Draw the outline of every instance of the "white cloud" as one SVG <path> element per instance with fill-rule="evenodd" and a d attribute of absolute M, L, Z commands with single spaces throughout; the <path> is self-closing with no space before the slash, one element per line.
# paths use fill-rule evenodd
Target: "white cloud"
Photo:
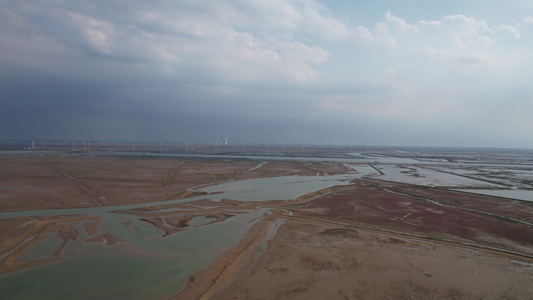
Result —
<path fill-rule="evenodd" d="M 311 65 L 324 63 L 328 59 L 329 55 L 327 51 L 319 47 L 312 47 L 298 41 L 280 41 L 274 38 L 264 39 L 258 38 L 247 32 L 237 32 L 233 30 L 229 33 L 229 41 L 224 43 L 222 46 L 228 47 L 227 51 L 237 50 L 232 55 L 224 57 L 227 63 L 234 66 L 243 65 L 239 62 L 246 61 L 254 64 L 245 66 L 252 69 L 246 71 L 241 69 L 240 72 L 246 73 L 246 78 L 237 77 L 242 83 L 249 80 L 256 81 L 267 78 L 272 81 L 276 81 L 276 77 L 283 74 L 300 82 L 305 82 L 318 79 L 318 72 L 312 69 Z"/>
<path fill-rule="evenodd" d="M 369 41 L 373 39 L 373 35 L 372 34 L 366 27 L 362 26 L 357 26 L 355 29 L 354 34 L 356 38 L 356 39 L 360 39 L 364 40 Z"/>
<path fill-rule="evenodd" d="M 322 47 L 311 44 L 317 39 L 336 39 L 348 37 L 348 31 L 343 23 L 333 18 L 324 6 L 312 0 L 275 0 L 271 1 L 208 1 L 209 5 L 191 1 L 172 3 L 159 3 L 153 6 L 135 2 L 119 11 L 108 10 L 100 12 L 90 9 L 73 10 L 60 3 L 42 11 L 25 9 L 22 14 L 19 4 L 17 12 L 28 17 L 21 20 L 13 19 L 11 26 L 18 27 L 34 25 L 47 27 L 46 35 L 56 38 L 58 42 L 70 47 L 74 46 L 118 59 L 127 59 L 149 62 L 167 74 L 169 70 L 183 70 L 186 65 L 195 65 L 198 70 L 208 70 L 212 68 L 218 72 L 225 67 L 235 72 L 232 76 L 224 76 L 219 79 L 225 81 L 229 79 L 242 82 L 263 80 L 274 81 L 293 80 L 297 82 L 305 82 L 318 79 L 319 75 L 313 66 L 325 63 L 330 55 Z M 57 23 L 56 28 L 38 22 L 52 20 Z M 59 59 L 62 53 L 50 53 Z M 57 28 L 65 28 L 61 33 Z"/>
<path fill-rule="evenodd" d="M 111 54 L 111 45 L 113 41 L 114 29 L 114 25 L 104 21 L 74 13 L 67 13 L 70 18 L 74 21 L 81 31 L 85 36 L 90 45 L 96 50 L 106 54 Z"/>
<path fill-rule="evenodd" d="M 389 11 L 388 10 L 385 14 L 385 19 L 388 25 L 390 25 L 391 29 L 395 30 L 398 29 L 404 31 L 408 31 L 413 33 L 417 33 L 418 29 L 416 25 L 409 24 L 404 20 L 395 16 Z"/>
<path fill-rule="evenodd" d="M 215 7 L 222 5 L 223 9 L 217 9 L 221 13 L 216 14 L 216 18 L 220 20 L 224 24 L 231 27 L 245 27 L 265 33 L 270 34 L 278 34 L 281 32 L 293 34 L 306 34 L 317 35 L 325 38 L 332 39 L 345 38 L 349 36 L 349 31 L 343 23 L 330 16 L 326 7 L 319 3 L 311 0 L 285 0 L 255 1 L 239 0 L 241 1 L 225 2 L 219 5 L 217 1 L 212 2 Z"/>
<path fill-rule="evenodd" d="M 508 50 L 512 47 L 520 46 L 516 44 L 509 46 L 507 37 L 511 37 L 515 40 L 520 39 L 522 26 L 528 23 L 531 18 L 524 18 L 521 23 L 514 25 L 501 24 L 497 25 L 489 25 L 486 21 L 463 15 L 449 15 L 437 20 L 423 20 L 410 24 L 403 19 L 394 15 L 390 12 L 386 12 L 384 16 L 385 21 L 377 22 L 374 28 L 370 30 L 362 26 L 355 27 L 353 34 L 358 42 L 374 45 L 382 52 L 388 47 L 390 52 L 394 52 L 398 60 L 402 60 L 402 55 L 407 60 L 413 60 L 413 64 L 417 64 L 417 60 L 412 59 L 423 52 L 432 60 L 444 60 L 455 63 L 457 68 L 470 67 L 490 69 L 503 67 L 508 62 L 513 64 L 514 60 L 508 60 Z M 530 48 L 524 45 L 524 52 Z M 423 70 L 426 66 L 420 66 Z"/>
<path fill-rule="evenodd" d="M 439 59 L 449 59 L 453 56 L 451 52 L 446 50 L 438 49 L 435 48 L 430 46 L 426 46 L 425 49 L 426 52 L 429 57 Z"/>
<path fill-rule="evenodd" d="M 388 116 L 406 119 L 414 117 L 419 120 L 433 120 L 445 123 L 454 118 L 467 120 L 469 111 L 460 114 L 467 106 L 470 110 L 477 109 L 480 116 L 490 107 L 497 106 L 498 101 L 509 101 L 509 93 L 524 84 L 525 78 L 533 79 L 527 70 L 533 68 L 532 50 L 533 42 L 525 33 L 529 18 L 524 18 L 522 22 L 511 25 L 494 23 L 464 15 L 452 15 L 433 20 L 422 20 L 410 23 L 392 13 L 386 12 L 382 21 L 376 22 L 374 27 L 354 26 L 353 37 L 359 47 L 354 47 L 352 68 L 345 68 L 369 76 L 364 82 L 353 75 L 353 80 L 364 86 L 374 86 L 377 91 L 363 97 L 355 94 L 352 98 L 356 100 L 323 105 L 323 109 L 330 109 L 336 113 L 349 112 L 353 115 L 366 114 L 378 117 Z M 332 58 L 337 53 L 332 51 Z M 348 71 L 342 75 L 348 76 Z"/>
<path fill-rule="evenodd" d="M 515 26 L 507 25 L 502 25 L 495 26 L 495 28 L 501 30 L 510 34 L 516 39 L 520 39 L 521 36 L 519 30 L 520 29 Z"/>

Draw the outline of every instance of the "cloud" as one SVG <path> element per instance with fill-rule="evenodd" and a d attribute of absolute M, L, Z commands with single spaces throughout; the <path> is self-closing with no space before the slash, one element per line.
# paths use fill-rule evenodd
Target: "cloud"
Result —
<path fill-rule="evenodd" d="M 251 1 L 241 0 L 239 1 L 224 1 L 223 8 L 217 16 L 224 24 L 233 27 L 245 27 L 268 34 L 276 34 L 282 31 L 284 35 L 289 34 L 299 35 L 306 34 L 317 35 L 329 39 L 345 38 L 349 36 L 349 31 L 343 23 L 330 16 L 330 13 L 326 7 L 319 3 L 311 0 L 288 1 L 284 0 L 262 1 Z M 213 1 L 214 6 L 217 7 L 217 1 Z"/>
<path fill-rule="evenodd" d="M 283 1 L 261 2 L 238 1 L 234 2 L 217 1 L 165 3 L 150 6 L 141 1 L 133 1 L 123 8 L 112 7 L 106 11 L 83 8 L 91 7 L 90 2 L 80 1 L 86 5 L 72 6 L 57 3 L 40 11 L 28 8 L 26 4 L 12 4 L 10 10 L 4 9 L 3 14 L 10 17 L 2 23 L 12 30 L 6 38 L 23 42 L 9 52 L 23 61 L 34 54 L 31 50 L 43 49 L 50 52 L 43 55 L 61 56 L 63 52 L 73 52 L 79 56 L 101 56 L 118 61 L 127 59 L 160 67 L 163 73 L 181 74 L 180 70 L 188 70 L 187 60 L 196 66 L 203 63 L 202 69 L 220 72 L 220 68 L 239 66 L 231 79 L 246 81 L 253 73 L 255 80 L 282 78 L 303 82 L 318 79 L 318 74 L 313 65 L 322 64 L 328 59 L 327 51 L 318 46 L 312 45 L 300 37 L 311 35 L 329 39 L 346 37 L 348 32 L 342 23 L 330 17 L 326 8 L 314 1 Z M 20 39 L 20 31 L 39 32 L 38 38 Z M 48 39 L 46 47 L 40 47 L 38 39 Z M 20 53 L 21 46 L 31 51 Z M 241 77 L 235 75 L 239 73 L 246 75 Z"/>
<path fill-rule="evenodd" d="M 406 21 L 401 18 L 395 16 L 389 11 L 388 10 L 385 14 L 385 19 L 387 24 L 391 29 L 395 30 L 406 31 L 411 32 L 416 34 L 418 31 L 418 27 L 415 25 L 408 24 Z"/>
<path fill-rule="evenodd" d="M 89 17 L 84 16 L 76 13 L 66 13 L 72 20 L 75 24 L 76 27 L 78 27 L 87 40 L 88 44 L 94 48 L 95 50 L 106 54 L 110 54 L 111 50 L 110 49 L 112 40 L 114 40 L 114 26 L 107 22 Z"/>
<path fill-rule="evenodd" d="M 143 139 L 179 139 L 193 133 L 199 139 L 209 139 L 211 135 L 231 135 L 234 141 L 268 136 L 271 142 L 297 140 L 301 142 L 321 140 L 338 143 L 398 143 L 402 140 L 390 131 L 404 131 L 401 135 L 410 141 L 425 141 L 433 133 L 437 136 L 447 128 L 457 129 L 464 125 L 464 136 L 481 134 L 472 118 L 488 124 L 486 130 L 503 133 L 518 123 L 504 122 L 491 125 L 486 116 L 504 119 L 516 114 L 528 129 L 533 125 L 521 112 L 533 110 L 532 104 L 525 100 L 533 91 L 529 84 L 532 79 L 533 18 L 514 11 L 507 20 L 491 19 L 487 15 L 464 13 L 428 18 L 424 10 L 415 9 L 413 15 L 386 9 L 377 13 L 363 5 L 353 4 L 359 13 L 343 9 L 344 5 L 307 0 L 237 1 L 194 0 L 149 2 L 132 0 L 126 5 L 120 1 L 43 1 L 8 1 L 0 10 L 0 136 L 17 136 L 16 116 L 25 116 L 24 135 L 29 137 L 32 128 L 47 136 L 82 133 L 95 138 L 108 128 L 107 135 Z M 528 136 L 526 130 L 518 128 L 516 135 Z"/>
<path fill-rule="evenodd" d="M 463 15 L 453 15 L 445 16 L 437 20 L 421 20 L 411 24 L 387 11 L 384 16 L 385 21 L 378 22 L 372 30 L 359 25 L 355 28 L 353 34 L 359 42 L 378 47 L 383 51 L 383 46 L 392 48 L 389 52 L 394 52 L 398 55 L 420 54 L 424 53 L 433 60 L 445 60 L 456 64 L 457 68 L 474 68 L 497 69 L 503 66 L 502 62 L 509 61 L 507 56 L 511 48 L 518 49 L 522 48 L 524 53 L 529 50 L 530 45 L 513 42 L 510 46 L 508 36 L 518 41 L 521 37 L 521 31 L 530 18 L 524 18 L 523 22 L 513 25 L 503 24 L 489 25 L 486 21 Z"/>
<path fill-rule="evenodd" d="M 510 34 L 516 39 L 520 39 L 521 36 L 519 30 L 516 26 L 507 25 L 503 25 L 503 24 L 495 27 L 495 28 L 503 31 L 507 31 Z"/>

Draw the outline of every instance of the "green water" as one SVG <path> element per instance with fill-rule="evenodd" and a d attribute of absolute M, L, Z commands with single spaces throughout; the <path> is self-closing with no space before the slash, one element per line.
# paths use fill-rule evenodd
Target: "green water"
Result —
<path fill-rule="evenodd" d="M 100 257 L 96 259 L 68 259 L 62 262 L 1 278 L 0 289 L 3 299 L 142 299 L 157 298 L 173 292 L 173 290 L 168 288 L 170 279 L 181 279 L 169 277 L 165 280 L 157 280 L 159 274 L 172 271 L 168 261 L 159 260 L 155 258 L 149 259 L 138 257 Z M 176 263 L 176 274 L 184 273 Z"/>
<path fill-rule="evenodd" d="M 162 238 L 159 229 L 156 235 L 143 235 L 152 233 L 153 228 L 145 227 L 146 222 L 137 222 L 131 229 L 121 222 L 115 223 L 120 218 L 113 218 L 110 223 L 104 220 L 103 229 L 112 228 L 111 232 L 126 242 L 117 246 L 105 247 L 98 243 L 84 243 L 81 238 L 65 247 L 66 257 L 60 261 L 39 267 L 6 275 L 0 276 L 0 294 L 3 299 L 157 299 L 174 293 L 180 289 L 189 277 L 217 258 L 221 253 L 237 244 L 250 227 L 250 222 L 264 214 L 267 210 L 259 210 L 236 215 L 221 223 L 195 228 L 188 231 Z"/>
<path fill-rule="evenodd" d="M 104 207 L 80 209 L 48 210 L 6 213 L 1 213 L 0 218 L 22 217 L 26 216 L 93 215 L 101 217 L 102 221 L 98 228 L 99 233 L 109 232 L 124 242 L 111 246 L 105 246 L 101 243 L 88 243 L 84 242 L 88 237 L 81 222 L 75 227 L 79 234 L 76 240 L 68 242 L 62 251 L 63 260 L 38 267 L 0 276 L 0 299 L 153 299 L 164 298 L 179 291 L 184 285 L 188 277 L 196 273 L 213 261 L 223 252 L 237 245 L 256 219 L 268 212 L 268 209 L 260 209 L 236 214 L 222 222 L 213 224 L 205 224 L 209 220 L 205 218 L 195 219 L 186 231 L 163 237 L 164 232 L 136 216 L 120 212 L 129 209 L 147 206 L 143 204 L 114 207 Z M 185 202 L 209 198 L 215 199 L 220 197 L 246 201 L 293 199 L 301 195 L 339 184 L 348 184 L 346 176 L 320 176 L 304 177 L 291 176 L 277 178 L 250 180 L 213 186 L 209 192 L 225 192 L 221 194 L 149 204 L 154 205 Z M 51 233 L 21 258 L 26 261 L 51 257 L 63 241 L 56 233 Z"/>
<path fill-rule="evenodd" d="M 58 249 L 63 242 L 63 240 L 58 237 L 57 233 L 48 233 L 45 238 L 23 255 L 19 260 L 22 261 L 31 261 L 37 259 L 44 259 L 53 257 L 54 252 Z"/>

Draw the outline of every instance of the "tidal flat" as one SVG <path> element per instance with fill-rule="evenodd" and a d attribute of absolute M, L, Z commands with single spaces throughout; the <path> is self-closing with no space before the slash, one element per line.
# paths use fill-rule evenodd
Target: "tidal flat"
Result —
<path fill-rule="evenodd" d="M 434 160 L 431 164 L 416 157 L 393 163 L 394 157 L 388 157 L 380 163 L 376 154 L 371 163 L 365 160 L 266 160 L 262 159 L 128 157 L 127 156 L 55 155 L 0 155 L 0 259 L 0 293 L 7 299 L 122 299 L 227 299 L 231 298 L 302 299 L 320 299 L 336 296 L 352 299 L 377 299 L 399 295 L 405 298 L 439 299 L 444 297 L 498 299 L 505 297 L 524 300 L 533 297 L 533 221 L 533 203 L 451 190 L 497 186 L 519 181 L 526 189 L 528 182 L 517 177 L 529 173 L 527 166 L 504 179 L 505 166 L 482 167 L 493 172 L 484 174 L 481 166 L 468 165 L 468 172 L 460 165 Z M 413 177 L 415 181 L 402 181 L 401 176 Z M 495 176 L 494 167 L 501 171 Z"/>

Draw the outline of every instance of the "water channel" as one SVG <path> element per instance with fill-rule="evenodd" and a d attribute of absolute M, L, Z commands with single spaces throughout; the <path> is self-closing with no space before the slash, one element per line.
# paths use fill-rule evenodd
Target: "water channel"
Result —
<path fill-rule="evenodd" d="M 476 183 L 473 179 L 418 168 L 404 169 L 387 164 L 425 164 L 413 159 L 356 156 L 352 159 L 274 157 L 234 157 L 258 160 L 295 160 L 344 162 L 349 174 L 329 176 L 291 176 L 245 180 L 195 188 L 209 194 L 190 198 L 145 204 L 75 209 L 55 209 L 0 213 L 0 219 L 27 217 L 75 215 L 95 215 L 102 219 L 98 232 L 109 232 L 123 242 L 113 246 L 104 246 L 100 243 L 90 243 L 84 242 L 88 237 L 82 222 L 75 226 L 79 234 L 76 240 L 69 242 L 62 252 L 63 259 L 49 264 L 0 276 L 0 295 L 5 299 L 150 299 L 164 297 L 178 291 L 188 278 L 216 259 L 220 254 L 236 245 L 258 218 L 268 212 L 268 209 L 251 210 L 236 214 L 222 222 L 205 225 L 210 221 L 200 217 L 189 223 L 188 230 L 163 237 L 161 230 L 135 216 L 123 211 L 150 206 L 183 203 L 205 199 L 216 201 L 227 199 L 242 201 L 270 201 L 294 199 L 300 196 L 333 186 L 350 184 L 351 179 L 369 176 L 379 179 L 379 171 L 390 174 L 382 179 L 401 181 L 406 178 L 410 181 L 423 179 L 426 184 L 439 184 Z M 22 261 L 51 257 L 61 241 L 56 233 L 51 233 L 35 247 L 23 256 Z M 380 161 L 383 165 L 378 168 L 368 164 Z M 167 155 L 173 157 L 186 157 L 187 155 Z M 264 162 L 255 167 L 260 168 Z"/>
<path fill-rule="evenodd" d="M 93 299 L 97 298 L 150 299 L 166 296 L 179 290 L 188 278 L 214 260 L 224 251 L 236 245 L 258 218 L 269 211 L 265 209 L 252 210 L 236 214 L 224 221 L 215 224 L 202 226 L 205 220 L 197 220 L 189 224 L 188 230 L 163 237 L 161 230 L 146 222 L 141 221 L 140 217 L 122 212 L 125 210 L 146 207 L 147 203 L 112 207 L 101 207 L 77 209 L 58 209 L 1 213 L 0 218 L 76 215 L 95 215 L 102 218 L 102 222 L 99 226 L 99 232 L 109 232 L 123 242 L 113 246 L 104 246 L 100 243 L 88 243 L 84 242 L 88 237 L 81 223 L 75 226 L 79 234 L 75 241 L 69 242 L 62 252 L 63 259 L 50 264 L 0 276 L 0 293 L 4 299 Z M 294 199 L 302 195 L 337 185 L 346 185 L 354 176 L 349 174 L 330 176 L 292 176 L 246 180 L 199 188 L 198 190 L 215 194 L 150 204 L 152 206 L 181 203 L 204 199 L 218 201 L 222 198 L 245 201 L 269 201 Z M 61 241 L 55 233 L 51 233 L 21 258 L 25 260 L 40 259 L 51 257 Z"/>

